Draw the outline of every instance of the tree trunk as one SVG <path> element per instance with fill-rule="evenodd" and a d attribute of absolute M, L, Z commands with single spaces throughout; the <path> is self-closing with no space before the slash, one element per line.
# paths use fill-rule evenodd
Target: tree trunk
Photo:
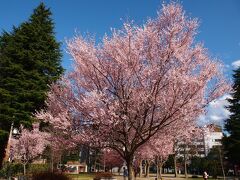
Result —
<path fill-rule="evenodd" d="M 187 169 L 187 165 L 186 158 L 184 158 L 184 166 L 185 178 L 188 178 Z"/>
<path fill-rule="evenodd" d="M 105 168 L 106 170 L 105 165 L 105 157 L 104 155 L 104 158 L 103 169 L 105 173 Z"/>
<path fill-rule="evenodd" d="M 162 163 L 160 163 L 159 166 L 159 178 L 162 179 Z"/>
<path fill-rule="evenodd" d="M 25 153 L 23 156 L 23 165 L 24 171 L 24 175 L 26 175 L 26 166 L 28 162 L 27 155 Z"/>
<path fill-rule="evenodd" d="M 146 161 L 145 159 L 144 169 L 144 173 L 146 176 L 146 172 L 147 164 L 146 166 Z"/>
<path fill-rule="evenodd" d="M 157 155 L 156 160 L 156 166 L 157 170 L 156 175 L 157 180 L 159 179 L 159 157 Z"/>
<path fill-rule="evenodd" d="M 162 164 L 163 166 L 162 159 L 159 157 L 158 156 L 156 160 L 157 172 L 157 179 L 162 179 Z"/>
<path fill-rule="evenodd" d="M 173 157 L 174 159 L 174 172 L 176 178 L 178 176 L 177 171 L 177 159 L 176 154 L 175 152 Z"/>
<path fill-rule="evenodd" d="M 225 177 L 225 173 L 224 169 L 222 156 L 220 146 L 219 149 L 219 155 L 221 166 L 223 177 L 224 180 L 227 179 Z"/>
<path fill-rule="evenodd" d="M 23 163 L 24 175 L 26 175 L 26 163 Z"/>
<path fill-rule="evenodd" d="M 139 177 L 142 177 L 142 161 L 141 159 L 139 166 Z"/>
<path fill-rule="evenodd" d="M 187 169 L 187 149 L 186 151 L 187 146 L 185 143 L 184 148 L 184 168 L 185 178 L 188 178 Z"/>
<path fill-rule="evenodd" d="M 145 177 L 149 178 L 149 171 L 150 165 L 149 160 L 146 160 L 146 166 Z"/>
<path fill-rule="evenodd" d="M 55 171 L 54 170 L 54 166 L 53 157 L 53 152 L 51 152 L 51 172 Z"/>
<path fill-rule="evenodd" d="M 128 175 L 128 180 L 134 180 L 134 169 L 132 163 L 127 163 Z"/>
<path fill-rule="evenodd" d="M 134 180 L 134 175 L 133 160 L 133 156 L 129 155 L 125 160 L 126 160 L 128 173 L 128 180 Z"/>

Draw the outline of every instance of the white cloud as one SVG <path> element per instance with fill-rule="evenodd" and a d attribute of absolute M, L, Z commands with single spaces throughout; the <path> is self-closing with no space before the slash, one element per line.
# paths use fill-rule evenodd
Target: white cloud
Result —
<path fill-rule="evenodd" d="M 230 114 L 226 107 L 229 105 L 229 102 L 226 100 L 232 97 L 228 94 L 227 94 L 209 103 L 209 105 L 207 108 L 207 112 L 205 115 L 201 115 L 199 119 L 199 124 L 202 125 L 210 124 L 211 123 L 223 126 L 224 124 L 224 120 L 228 119 L 228 118 Z"/>
<path fill-rule="evenodd" d="M 226 64 L 223 66 L 228 69 L 229 67 L 230 69 L 230 65 Z"/>
<path fill-rule="evenodd" d="M 221 117 L 216 115 L 210 115 L 209 118 L 210 116 L 210 120 L 215 121 L 220 121 L 221 119 Z"/>
<path fill-rule="evenodd" d="M 238 68 L 240 65 L 240 60 L 235 60 L 237 61 L 232 62 L 232 66 L 235 68 Z"/>

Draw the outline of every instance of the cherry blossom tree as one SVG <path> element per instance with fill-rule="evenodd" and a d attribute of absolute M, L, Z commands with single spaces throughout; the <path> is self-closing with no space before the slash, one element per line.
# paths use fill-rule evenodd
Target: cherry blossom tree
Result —
<path fill-rule="evenodd" d="M 26 174 L 26 166 L 27 164 L 41 155 L 45 148 L 48 143 L 47 139 L 49 136 L 49 134 L 48 133 L 39 131 L 39 124 L 35 124 L 37 123 L 33 124 L 33 130 L 31 130 L 31 131 L 27 129 L 21 128 L 21 134 L 19 138 L 20 139 L 11 139 L 13 148 L 14 158 L 16 159 L 20 159 L 24 167 L 24 174 Z"/>
<path fill-rule="evenodd" d="M 165 138 L 167 139 L 156 141 L 156 143 L 152 145 L 155 151 L 155 161 L 157 168 L 157 180 L 158 178 L 162 179 L 162 168 L 163 164 L 167 161 L 169 155 L 173 153 L 173 140 L 170 138 Z"/>
<path fill-rule="evenodd" d="M 174 141 L 174 161 L 175 177 L 177 177 L 177 156 L 181 150 L 182 153 L 183 151 L 184 169 L 185 176 L 187 179 L 187 161 L 189 157 L 189 151 L 192 151 L 193 154 L 196 149 L 193 149 L 194 145 L 194 143 L 197 143 L 197 141 L 203 139 L 204 128 L 203 127 L 193 126 L 189 126 L 189 125 L 184 128 L 181 129 L 184 131 L 178 131 L 182 133 L 179 133 L 175 134 Z M 191 147 L 193 148 L 190 148 Z"/>
<path fill-rule="evenodd" d="M 162 166 L 167 159 L 170 154 L 173 154 L 173 141 L 174 143 L 173 136 L 172 136 L 165 131 L 165 134 L 163 135 L 159 134 L 159 133 L 154 136 L 146 143 L 144 145 L 140 147 L 136 154 L 137 159 L 143 159 L 146 161 L 146 165 L 145 176 L 148 177 L 149 175 L 149 170 L 150 162 L 154 162 L 156 164 L 157 170 L 157 178 L 162 178 L 161 175 Z"/>
<path fill-rule="evenodd" d="M 163 6 L 155 19 L 150 19 L 142 26 L 138 26 L 131 23 L 125 23 L 122 30 L 113 30 L 111 37 L 104 36 L 102 44 L 96 45 L 92 38 L 78 36 L 68 42 L 69 51 L 73 58 L 74 69 L 60 81 L 52 85 L 47 102 L 48 108 L 35 115 L 40 119 L 44 119 L 63 131 L 68 130 L 75 138 L 92 146 L 106 147 L 116 150 L 126 162 L 129 173 L 129 180 L 133 179 L 133 168 L 132 164 L 135 152 L 152 137 L 160 132 L 163 136 L 165 129 L 174 133 L 180 129 L 172 127 L 182 127 L 195 121 L 200 114 L 204 113 L 204 108 L 209 102 L 225 93 L 230 89 L 222 74 L 220 63 L 210 57 L 203 45 L 195 42 L 194 37 L 197 31 L 198 21 L 187 17 L 180 4 L 173 3 Z"/>
<path fill-rule="evenodd" d="M 59 162 L 61 165 L 62 157 L 64 152 L 72 150 L 76 148 L 77 146 L 77 144 L 73 141 L 72 141 L 71 137 L 68 136 L 61 133 L 63 132 L 59 131 L 56 131 L 58 130 L 54 129 L 49 133 L 49 137 L 47 139 L 49 143 L 48 145 L 50 148 L 51 167 L 52 172 L 54 169 L 54 164 L 58 164 Z"/>
<path fill-rule="evenodd" d="M 120 171 L 120 169 L 123 165 L 124 161 L 122 157 L 114 150 L 110 149 L 103 149 L 102 155 L 101 158 L 101 163 L 103 164 L 104 170 L 104 172 L 107 166 L 108 169 L 112 169 L 114 167 L 118 167 L 119 169 Z"/>

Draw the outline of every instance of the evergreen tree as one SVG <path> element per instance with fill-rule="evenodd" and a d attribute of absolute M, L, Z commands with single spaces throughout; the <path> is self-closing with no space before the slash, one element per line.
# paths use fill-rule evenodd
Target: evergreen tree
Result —
<path fill-rule="evenodd" d="M 8 138 L 8 133 L 6 131 L 2 130 L 0 130 L 0 143 L 1 141 L 0 146 L 0 150 L 1 148 L 0 155 L 0 169 L 2 166 L 2 161 L 5 154 L 5 148 L 7 144 Z"/>
<path fill-rule="evenodd" d="M 0 38 L 0 102 L 1 100 L 0 109 L 0 129 L 9 132 L 12 121 L 16 127 L 21 123 L 29 126 L 32 122 L 32 113 L 44 107 L 45 94 L 48 90 L 48 85 L 57 80 L 63 72 L 63 68 L 61 66 L 61 57 L 60 44 L 56 41 L 54 29 L 54 24 L 51 18 L 51 12 L 42 2 L 34 11 L 27 22 L 22 23 L 19 27 L 14 27 L 12 32 L 3 32 Z"/>
<path fill-rule="evenodd" d="M 234 92 L 232 94 L 232 99 L 229 99 L 230 104 L 228 108 L 232 114 L 231 114 L 229 119 L 226 121 L 225 128 L 228 132 L 230 134 L 229 136 L 224 138 L 224 142 L 226 153 L 227 151 L 227 156 L 232 163 L 235 164 L 240 164 L 240 66 L 238 69 L 234 71 L 234 75 L 233 76 L 234 80 L 234 84 L 233 88 Z"/>

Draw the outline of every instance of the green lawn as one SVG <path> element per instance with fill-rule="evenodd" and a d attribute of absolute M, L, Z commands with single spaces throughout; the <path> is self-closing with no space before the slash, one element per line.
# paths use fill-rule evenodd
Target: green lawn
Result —
<path fill-rule="evenodd" d="M 66 174 L 74 180 L 92 180 L 94 176 L 94 174 L 88 173 L 83 173 L 79 174 Z"/>

